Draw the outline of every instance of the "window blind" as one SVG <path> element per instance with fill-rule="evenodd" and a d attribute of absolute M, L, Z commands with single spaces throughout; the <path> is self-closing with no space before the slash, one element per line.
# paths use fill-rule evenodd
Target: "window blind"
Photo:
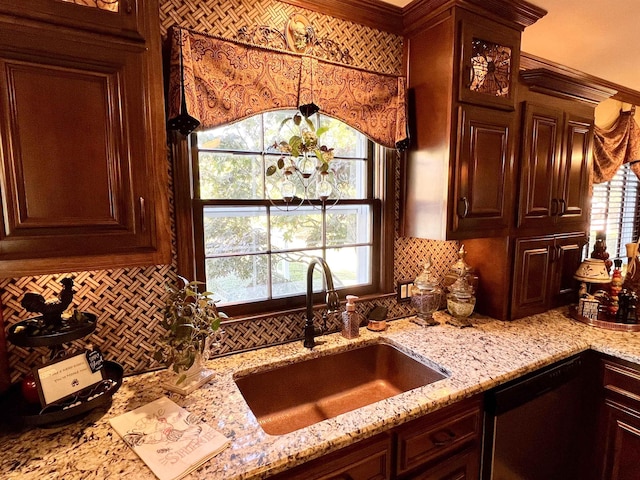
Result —
<path fill-rule="evenodd" d="M 626 262 L 626 254 L 625 243 L 637 242 L 640 231 L 640 210 L 639 201 L 640 183 L 636 175 L 630 168 L 628 163 L 619 168 L 614 177 L 608 182 L 593 185 L 593 189 L 589 243 L 589 256 L 593 249 L 597 232 L 602 231 L 606 232 L 606 240 L 607 250 L 611 259 L 621 258 Z"/>

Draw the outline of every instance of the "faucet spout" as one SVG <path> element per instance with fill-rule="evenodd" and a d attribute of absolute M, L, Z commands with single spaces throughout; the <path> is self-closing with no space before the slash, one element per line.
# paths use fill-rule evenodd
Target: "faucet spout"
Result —
<path fill-rule="evenodd" d="M 312 349 L 315 345 L 315 327 L 313 321 L 313 273 L 316 265 L 320 265 L 322 269 L 323 275 L 327 286 L 326 297 L 327 308 L 329 313 L 333 313 L 339 310 L 339 298 L 334 286 L 331 272 L 329 267 L 325 260 L 319 257 L 312 257 L 308 267 L 307 274 L 306 309 L 306 320 L 304 330 L 304 347 Z"/>

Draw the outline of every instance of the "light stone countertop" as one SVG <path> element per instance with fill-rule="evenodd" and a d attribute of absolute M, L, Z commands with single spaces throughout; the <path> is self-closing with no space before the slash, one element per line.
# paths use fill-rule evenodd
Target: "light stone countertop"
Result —
<path fill-rule="evenodd" d="M 386 332 L 374 333 L 362 328 L 359 339 L 347 340 L 337 334 L 318 337 L 321 344 L 311 351 L 303 347 L 302 341 L 232 355 L 210 361 L 207 366 L 217 371 L 214 379 L 200 389 L 185 397 L 167 392 L 160 384 L 165 372 L 156 372 L 125 378 L 108 411 L 98 410 L 70 425 L 54 428 L 37 428 L 17 433 L 0 433 L 0 471 L 3 479 L 129 479 L 154 479 L 154 475 L 109 425 L 108 419 L 166 395 L 191 412 L 199 415 L 231 440 L 230 446 L 186 478 L 237 480 L 263 478 L 353 443 L 557 361 L 590 348 L 606 354 L 640 364 L 640 333 L 623 333 L 596 329 L 567 318 L 565 309 L 558 309 L 512 322 L 502 322 L 484 318 L 473 318 L 474 328 L 459 329 L 448 325 L 421 327 L 406 319 L 390 322 Z M 417 358 L 443 367 L 451 375 L 445 379 L 284 435 L 272 436 L 263 432 L 234 383 L 233 374 L 264 369 L 267 365 L 291 363 L 299 360 L 376 342 L 382 339 Z"/>

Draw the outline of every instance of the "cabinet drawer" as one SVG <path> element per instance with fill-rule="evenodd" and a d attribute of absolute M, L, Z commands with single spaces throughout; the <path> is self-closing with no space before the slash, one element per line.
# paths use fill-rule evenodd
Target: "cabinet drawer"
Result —
<path fill-rule="evenodd" d="M 467 448 L 449 458 L 439 462 L 425 470 L 412 473 L 408 476 L 403 478 L 407 480 L 477 480 L 479 477 L 479 453 L 477 448 Z"/>
<path fill-rule="evenodd" d="M 437 422 L 429 416 L 422 420 L 413 423 L 407 428 L 398 430 L 398 447 L 397 470 L 400 475 L 412 469 L 450 453 L 476 439 L 480 433 L 481 423 L 481 412 L 478 407 L 457 412 Z"/>
<path fill-rule="evenodd" d="M 604 361 L 603 364 L 603 383 L 604 387 L 607 392 L 614 392 L 634 402 L 636 406 L 640 406 L 640 372 L 625 366 Z"/>
<path fill-rule="evenodd" d="M 271 478 L 278 480 L 386 480 L 391 478 L 391 435 L 384 433 L 342 449 L 333 453 L 277 475 Z"/>

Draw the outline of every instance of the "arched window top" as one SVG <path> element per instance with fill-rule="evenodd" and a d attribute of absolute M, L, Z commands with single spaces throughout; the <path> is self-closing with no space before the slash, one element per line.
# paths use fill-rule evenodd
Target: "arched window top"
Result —
<path fill-rule="evenodd" d="M 169 107 L 169 126 L 185 134 L 191 132 L 199 125 L 204 128 L 211 128 L 243 119 L 262 112 L 286 108 L 298 109 L 319 108 L 323 113 L 347 123 L 380 144 L 392 148 L 405 148 L 407 143 L 406 104 L 405 97 L 406 86 L 404 77 L 385 75 L 340 65 L 310 57 L 227 40 L 174 27 L 172 34 L 172 48 L 170 66 Z"/>

